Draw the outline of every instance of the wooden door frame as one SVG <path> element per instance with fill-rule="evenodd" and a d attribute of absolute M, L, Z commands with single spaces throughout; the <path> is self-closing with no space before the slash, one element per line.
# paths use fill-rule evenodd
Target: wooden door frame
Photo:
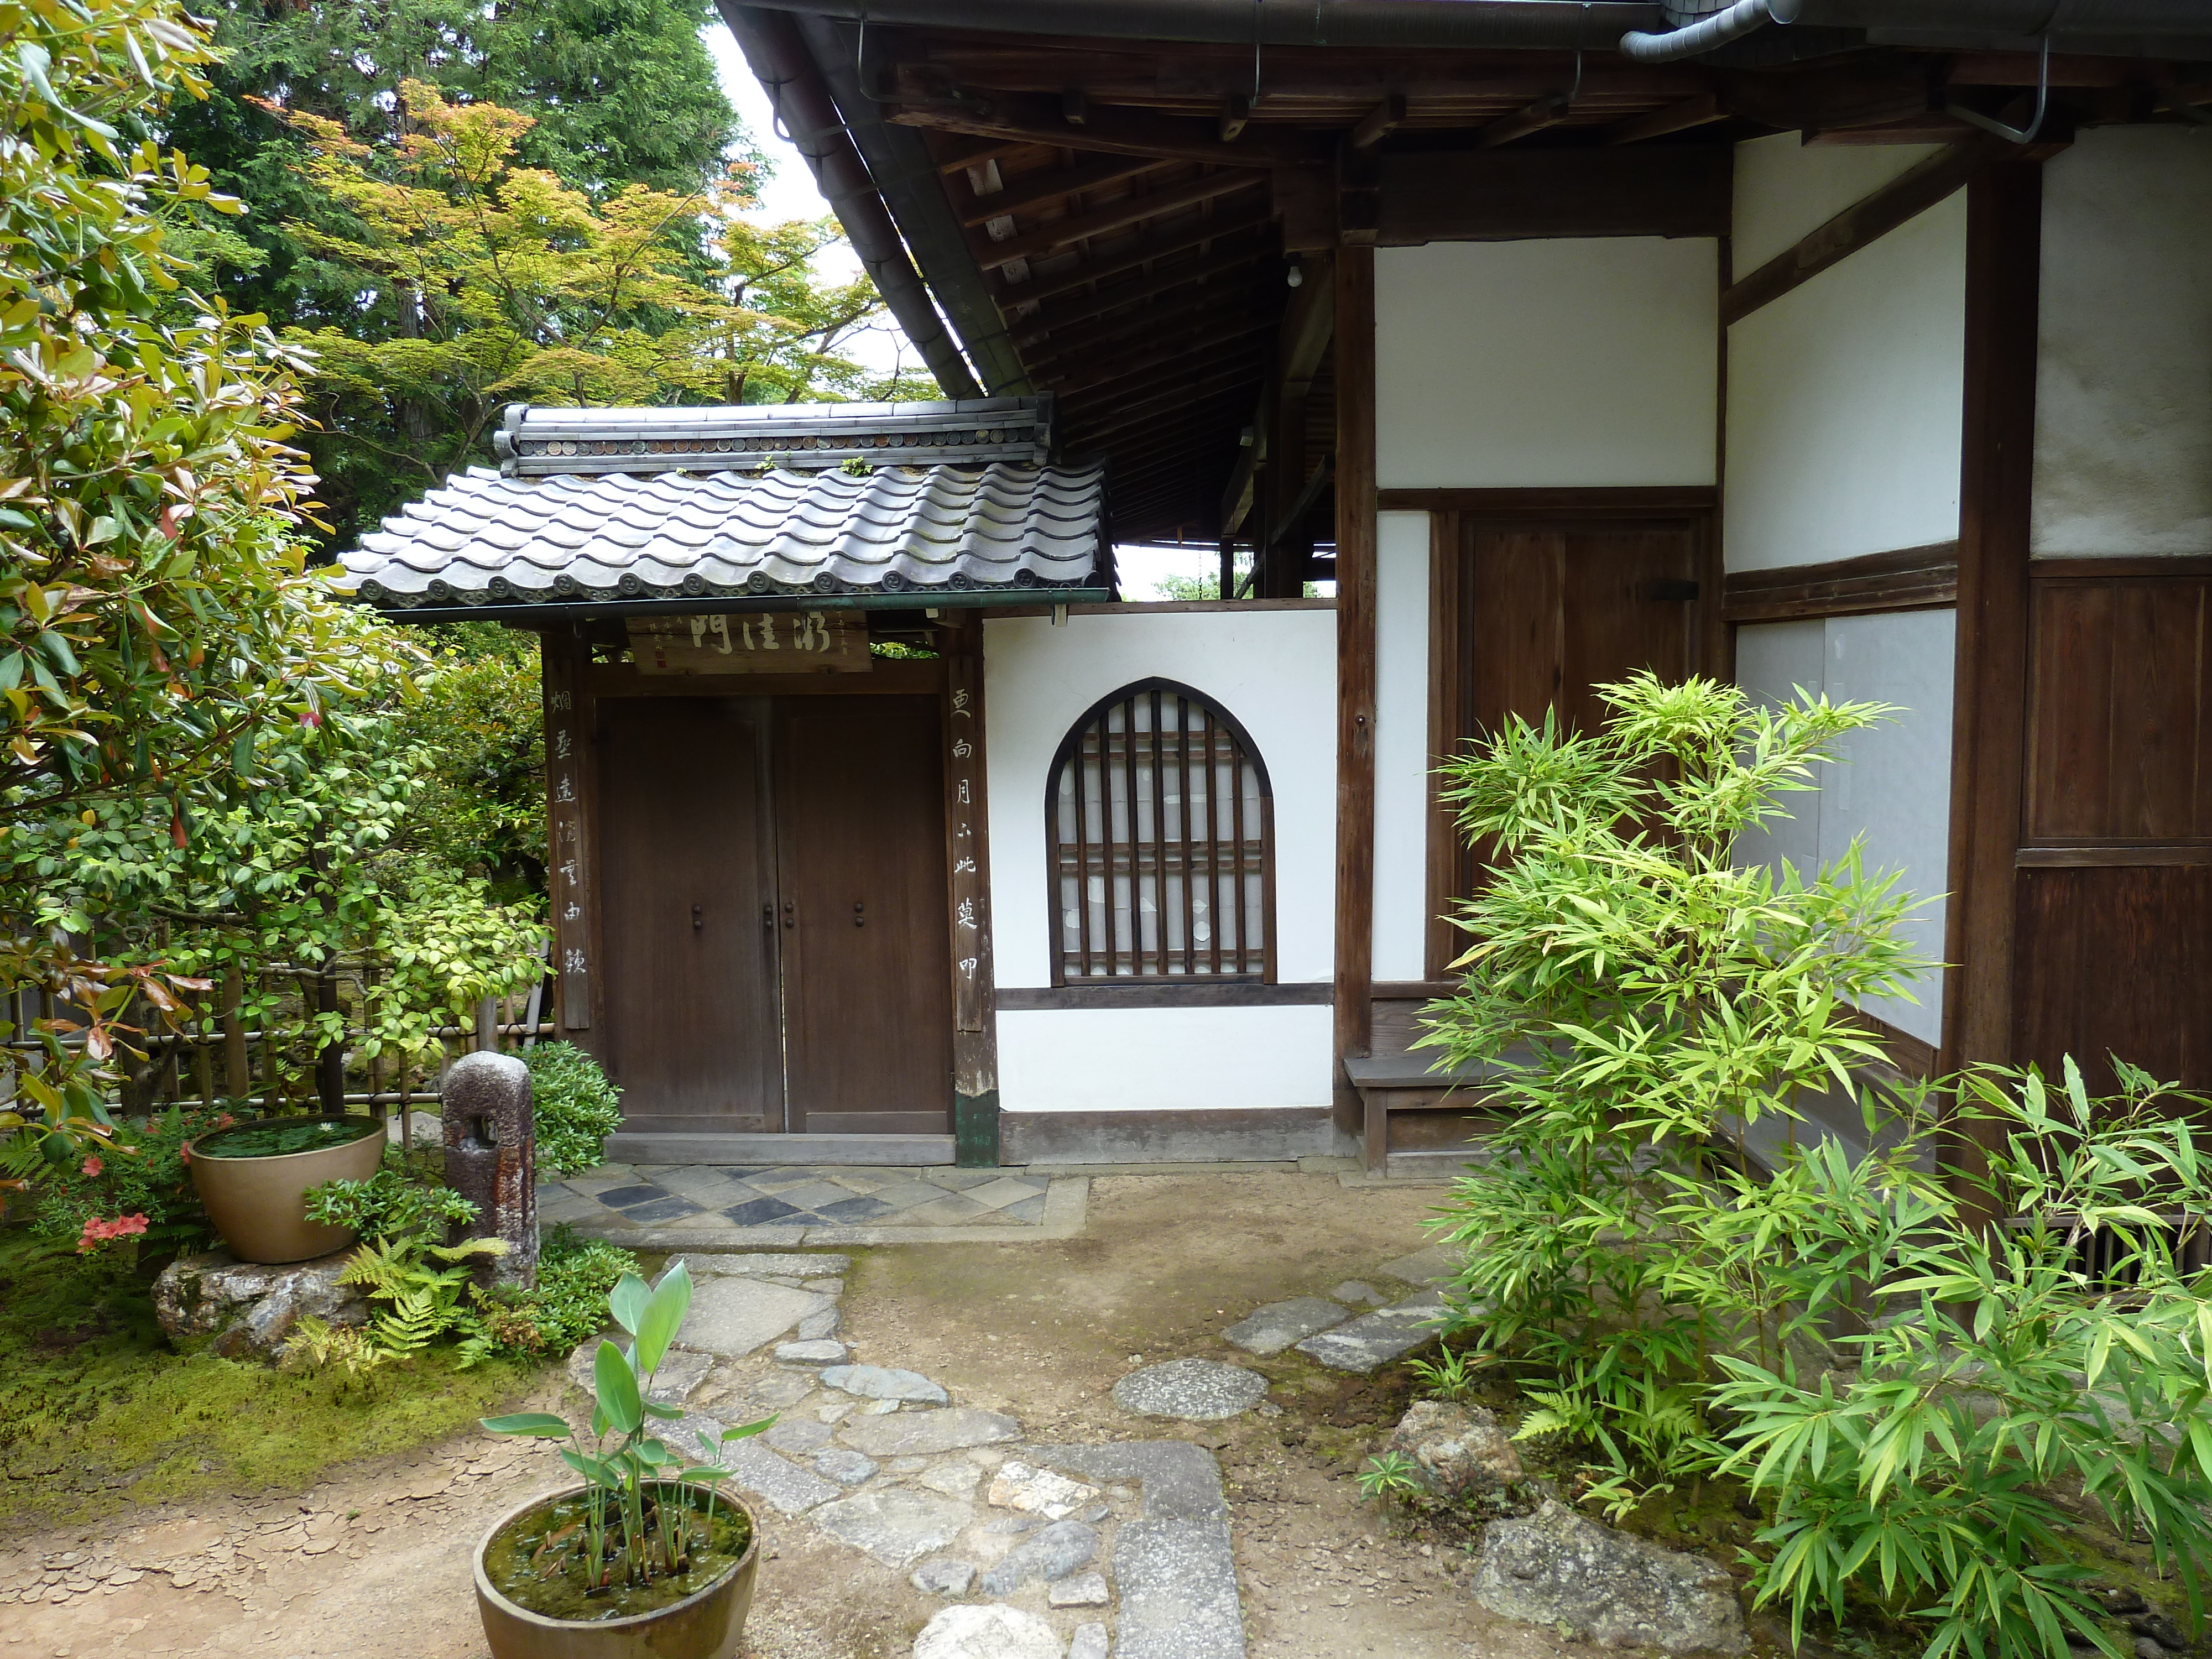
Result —
<path fill-rule="evenodd" d="M 1430 522 L 1428 755 L 1433 759 L 1449 755 L 1459 745 L 1470 663 L 1456 646 L 1464 598 L 1468 530 L 1473 526 L 1563 529 L 1577 526 L 1688 526 L 1695 538 L 1693 558 L 1698 591 L 1686 621 L 1686 657 L 1692 673 L 1715 674 L 1725 667 L 1721 605 L 1723 587 L 1717 486 L 1641 488 L 1398 490 L 1381 492 L 1386 510 L 1425 510 Z M 1442 782 L 1431 770 L 1426 780 L 1425 978 L 1409 994 L 1442 994 L 1460 937 L 1443 918 L 1457 881 L 1458 842 L 1453 811 L 1442 798 Z"/>

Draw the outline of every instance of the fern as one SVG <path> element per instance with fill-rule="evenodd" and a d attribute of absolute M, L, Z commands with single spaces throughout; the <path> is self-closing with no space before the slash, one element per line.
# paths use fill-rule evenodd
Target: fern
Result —
<path fill-rule="evenodd" d="M 378 1359 L 411 1357 L 452 1332 L 471 1328 L 475 1317 L 466 1304 L 473 1261 L 504 1255 L 507 1246 L 498 1239 L 469 1239 L 454 1245 L 434 1244 L 416 1237 L 400 1236 L 365 1243 L 341 1271 L 340 1282 L 363 1287 L 372 1301 L 388 1304 L 372 1321 L 363 1338 Z M 338 1352 L 325 1342 L 324 1363 Z M 463 1362 L 472 1363 L 483 1354 L 476 1352 Z M 482 1342 L 481 1334 L 471 1332 L 471 1340 Z"/>

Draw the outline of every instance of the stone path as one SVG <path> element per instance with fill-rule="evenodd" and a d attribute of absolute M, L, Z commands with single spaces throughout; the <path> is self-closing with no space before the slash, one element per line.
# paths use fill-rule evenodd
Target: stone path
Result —
<path fill-rule="evenodd" d="M 1450 1253 L 1442 1247 L 1432 1247 L 1385 1265 L 1382 1273 L 1404 1283 L 1424 1286 L 1413 1295 L 1362 1314 L 1355 1310 L 1388 1300 L 1387 1294 L 1361 1281 L 1346 1281 L 1334 1287 L 1330 1298 L 1304 1297 L 1263 1306 L 1222 1333 L 1227 1341 L 1249 1352 L 1267 1357 L 1290 1347 L 1334 1370 L 1369 1374 L 1435 1336 L 1437 1316 L 1444 1306 L 1441 1286 L 1450 1282 L 1455 1264 Z"/>
<path fill-rule="evenodd" d="M 935 1242 L 1012 1243 L 1071 1237 L 1081 1231 L 1088 1187 L 1086 1177 L 1032 1176 L 1018 1170 L 605 1164 L 585 1175 L 540 1182 L 538 1199 L 541 1221 L 571 1224 L 581 1234 L 646 1249 L 775 1248 Z"/>

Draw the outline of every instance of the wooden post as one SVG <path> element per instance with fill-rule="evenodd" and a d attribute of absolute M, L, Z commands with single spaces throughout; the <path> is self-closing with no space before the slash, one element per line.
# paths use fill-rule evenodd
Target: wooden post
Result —
<path fill-rule="evenodd" d="M 1367 1055 L 1371 1043 L 1376 630 L 1376 495 L 1374 251 L 1371 246 L 1340 247 L 1334 263 L 1336 368 L 1336 498 L 1338 696 L 1339 701 L 1334 1010 L 1334 1120 L 1340 1131 L 1352 1133 L 1360 1124 L 1358 1095 L 1341 1069 L 1344 1060 Z"/>
<path fill-rule="evenodd" d="M 222 1012 L 226 1073 L 226 1095 L 234 1103 L 244 1102 L 251 1087 L 250 1066 L 245 1024 L 242 1013 L 243 977 L 240 969 L 234 963 L 225 968 L 222 987 Z"/>
<path fill-rule="evenodd" d="M 2035 417 L 2041 191 L 2040 161 L 2027 159 L 1991 164 L 1969 184 L 1961 488 L 1949 864 L 1952 896 L 1946 925 L 1942 1071 L 2010 1060 L 2013 1052 L 2015 857 L 2021 832 L 2028 611 L 2029 523 Z"/>
<path fill-rule="evenodd" d="M 559 1030 L 586 1049 L 599 1047 L 590 1034 L 599 1029 L 603 995 L 593 966 L 598 958 L 599 927 L 591 805 L 595 787 L 594 716 L 587 679 L 588 645 L 571 634 L 550 630 L 540 636 L 549 834 L 548 887 L 554 934 Z"/>
<path fill-rule="evenodd" d="M 961 1168 L 994 1168 L 1000 1161 L 1000 1110 L 996 1070 L 994 994 L 990 908 L 981 617 L 969 615 L 949 622 L 939 632 L 947 662 L 944 707 L 948 888 L 955 1012 L 953 1103 L 956 1164 Z"/>

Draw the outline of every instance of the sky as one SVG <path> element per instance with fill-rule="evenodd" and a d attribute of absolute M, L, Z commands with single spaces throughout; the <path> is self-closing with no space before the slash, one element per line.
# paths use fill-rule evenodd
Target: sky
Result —
<path fill-rule="evenodd" d="M 714 60 L 724 90 L 759 150 L 771 161 L 770 175 L 759 186 L 760 207 L 749 216 L 766 223 L 820 217 L 830 211 L 804 161 L 788 142 L 777 137 L 768 96 L 750 73 L 736 43 L 726 27 L 715 22 L 701 32 Z M 1211 576 L 1218 573 L 1218 555 L 1210 548 L 1188 550 L 1116 549 L 1124 598 L 1137 600 L 1163 597 L 1157 584 L 1168 574 Z M 899 367 L 919 367 L 919 358 L 888 315 L 869 334 L 849 343 L 854 359 L 886 373 Z M 826 278 L 844 279 L 857 272 L 860 265 L 848 246 L 840 241 L 817 259 L 817 270 Z"/>

